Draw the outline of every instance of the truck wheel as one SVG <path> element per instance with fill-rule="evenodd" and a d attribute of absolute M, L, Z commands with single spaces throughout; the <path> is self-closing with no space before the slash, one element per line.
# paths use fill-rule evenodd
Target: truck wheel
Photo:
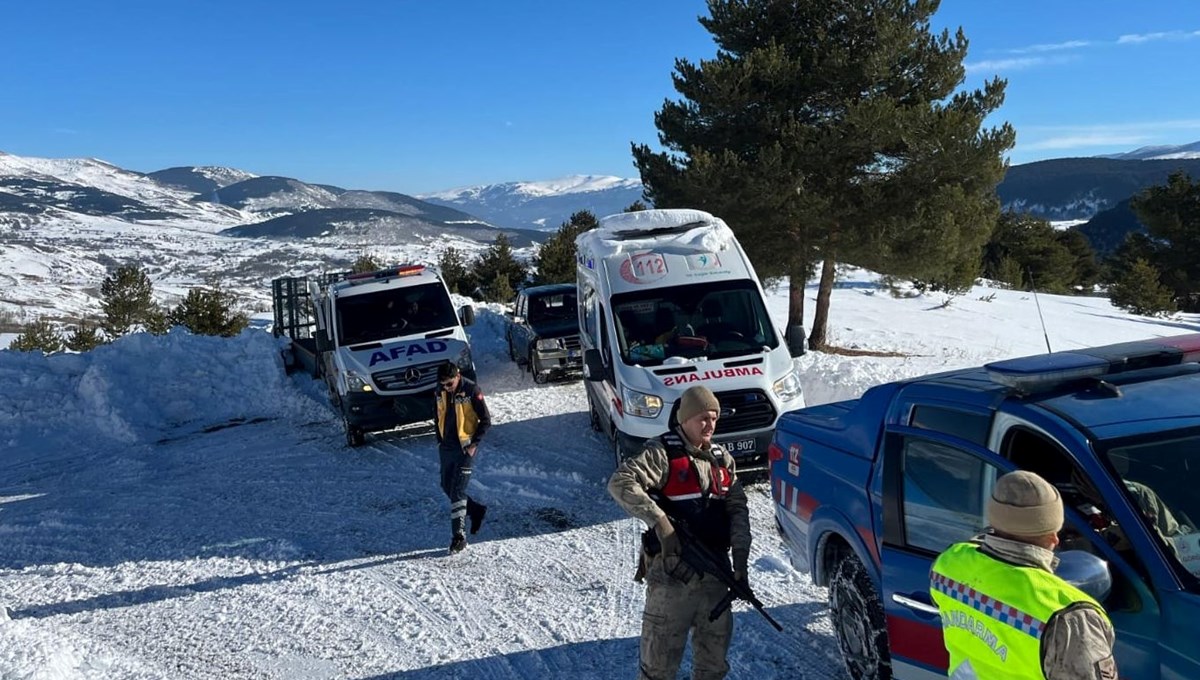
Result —
<path fill-rule="evenodd" d="M 836 567 L 829 584 L 829 596 L 831 620 L 848 673 L 853 680 L 891 680 L 892 676 L 884 611 L 878 595 L 875 591 L 870 575 L 863 564 L 853 553 L 848 553 Z"/>
<path fill-rule="evenodd" d="M 531 349 L 529 353 L 528 362 L 528 366 L 535 383 L 542 384 L 548 382 L 549 376 L 548 372 L 541 372 L 539 364 L 537 362 L 535 351 Z"/>

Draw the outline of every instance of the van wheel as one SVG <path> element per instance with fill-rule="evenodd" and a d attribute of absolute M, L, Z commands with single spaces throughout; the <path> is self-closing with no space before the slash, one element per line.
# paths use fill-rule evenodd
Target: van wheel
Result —
<path fill-rule="evenodd" d="M 361 428 L 351 424 L 348 418 L 344 414 L 343 421 L 347 443 L 349 447 L 353 448 L 361 446 L 365 441 L 365 433 Z"/>
<path fill-rule="evenodd" d="M 614 430 L 612 434 L 612 447 L 613 453 L 614 469 L 619 468 L 626 457 L 620 443 L 620 439 L 618 433 Z"/>
<path fill-rule="evenodd" d="M 590 427 L 593 432 L 601 432 L 602 429 L 599 415 L 595 406 L 591 391 L 585 387 L 585 392 L 587 397 L 589 413 Z"/>
<path fill-rule="evenodd" d="M 878 595 L 875 591 L 870 575 L 863 564 L 853 553 L 849 553 L 837 564 L 829 585 L 829 596 L 831 620 L 848 674 L 855 680 L 891 680 L 892 675 L 884 611 Z"/>

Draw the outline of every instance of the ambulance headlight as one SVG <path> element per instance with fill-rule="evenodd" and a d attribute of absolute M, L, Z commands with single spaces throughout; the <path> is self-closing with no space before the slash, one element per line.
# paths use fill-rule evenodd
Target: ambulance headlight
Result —
<path fill-rule="evenodd" d="M 802 396 L 802 388 L 798 370 L 794 367 L 785 376 L 773 384 L 773 390 L 778 398 L 783 402 L 788 402 L 796 399 Z"/>
<path fill-rule="evenodd" d="M 346 371 L 345 376 L 346 376 L 347 388 L 349 392 L 369 392 L 373 391 L 372 384 L 363 377 L 352 371 Z"/>
<path fill-rule="evenodd" d="M 541 351 L 551 351 L 559 349 L 559 340 L 554 338 L 549 339 L 539 339 L 536 344 L 536 348 Z"/>
<path fill-rule="evenodd" d="M 472 355 L 469 346 L 464 346 L 455 359 L 455 363 L 462 369 L 469 368 L 473 365 L 472 360 Z"/>
<path fill-rule="evenodd" d="M 655 395 L 647 394 L 632 390 L 627 388 L 623 388 L 624 403 L 623 409 L 626 414 L 640 417 L 651 418 L 657 417 L 661 411 L 663 403 L 661 398 Z"/>

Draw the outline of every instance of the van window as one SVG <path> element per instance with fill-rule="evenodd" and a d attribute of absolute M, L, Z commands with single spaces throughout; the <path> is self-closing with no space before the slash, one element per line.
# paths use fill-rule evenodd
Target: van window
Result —
<path fill-rule="evenodd" d="M 658 365 L 667 357 L 694 358 L 704 356 L 711 359 L 736 356 L 778 347 L 779 342 L 757 286 L 753 280 L 739 280 L 666 287 L 615 295 L 612 299 L 616 335 L 621 358 L 627 364 Z"/>

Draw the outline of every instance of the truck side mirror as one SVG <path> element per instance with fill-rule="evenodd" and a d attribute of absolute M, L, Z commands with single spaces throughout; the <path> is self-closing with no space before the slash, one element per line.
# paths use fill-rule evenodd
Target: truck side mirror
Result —
<path fill-rule="evenodd" d="M 604 380 L 606 373 L 606 369 L 603 363 L 601 354 L 598 349 L 586 349 L 584 352 L 584 375 L 587 380 L 595 382 L 599 382 Z"/>
<path fill-rule="evenodd" d="M 1083 591 L 1099 602 L 1103 602 L 1111 591 L 1112 585 L 1112 577 L 1107 562 L 1092 554 L 1082 550 L 1070 550 L 1057 553 L 1059 562 L 1055 572 L 1059 577 Z"/>
<path fill-rule="evenodd" d="M 475 319 L 474 310 L 473 306 L 465 305 L 459 308 L 459 315 L 460 321 L 463 326 L 469 326 L 473 324 Z"/>
<path fill-rule="evenodd" d="M 316 347 L 318 352 L 326 352 L 332 349 L 330 340 L 327 331 L 319 328 L 315 333 Z"/>

